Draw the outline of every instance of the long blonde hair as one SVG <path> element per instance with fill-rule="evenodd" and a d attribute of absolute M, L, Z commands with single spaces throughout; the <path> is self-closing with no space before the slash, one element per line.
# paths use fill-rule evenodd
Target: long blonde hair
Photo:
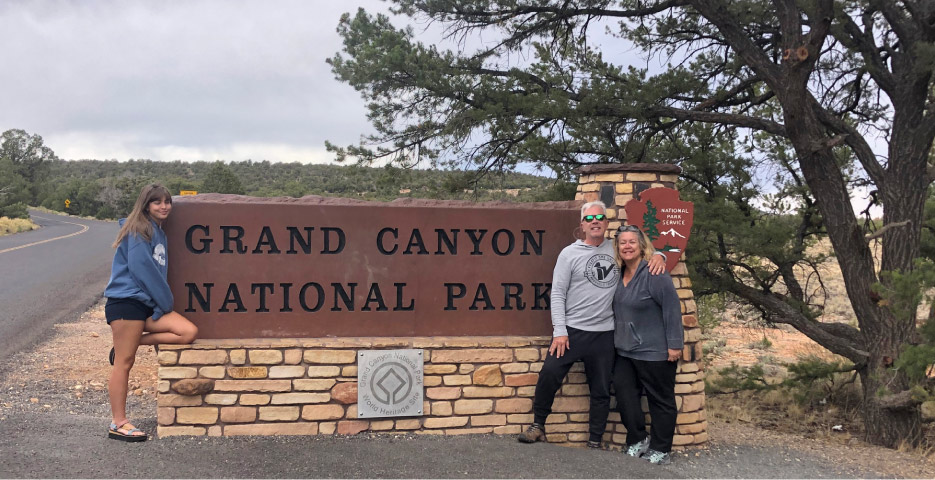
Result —
<path fill-rule="evenodd" d="M 614 240 L 615 260 L 622 273 L 625 266 L 619 252 L 619 238 L 624 233 L 636 233 L 642 260 L 649 260 L 656 251 L 647 235 L 638 227 L 634 225 L 626 225 L 618 228 Z"/>
<path fill-rule="evenodd" d="M 125 237 L 130 234 L 134 234 L 144 238 L 147 242 L 151 241 L 153 233 L 151 218 L 147 208 L 150 202 L 159 199 L 171 203 L 172 199 L 171 195 L 167 188 L 157 183 L 147 185 L 143 188 L 130 214 L 128 215 L 113 244 L 113 248 L 117 248 Z"/>

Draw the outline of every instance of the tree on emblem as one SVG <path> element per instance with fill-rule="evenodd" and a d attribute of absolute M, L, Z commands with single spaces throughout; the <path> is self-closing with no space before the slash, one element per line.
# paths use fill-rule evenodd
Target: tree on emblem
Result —
<path fill-rule="evenodd" d="M 657 209 L 652 203 L 652 201 L 646 201 L 647 211 L 643 217 L 643 229 L 645 234 L 649 237 L 650 241 L 654 241 L 660 236 L 657 226 L 659 222 L 656 216 Z"/>

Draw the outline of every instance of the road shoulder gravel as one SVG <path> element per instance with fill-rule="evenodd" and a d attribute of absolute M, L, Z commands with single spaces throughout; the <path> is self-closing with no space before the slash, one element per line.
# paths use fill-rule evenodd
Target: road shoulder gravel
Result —
<path fill-rule="evenodd" d="M 100 303 L 74 322 L 57 325 L 53 336 L 30 351 L 15 355 L 0 371 L 0 477 L 99 478 L 231 477 L 420 478 L 856 478 L 900 477 L 934 478 L 935 472 L 931 459 L 920 459 L 918 455 L 865 445 L 847 446 L 765 431 L 746 425 L 709 421 L 711 441 L 709 448 L 675 453 L 672 465 L 657 467 L 617 452 L 566 448 L 547 444 L 521 445 L 510 436 L 478 435 L 441 437 L 416 434 L 294 437 L 172 437 L 135 444 L 120 443 L 106 438 L 109 413 L 105 387 L 110 336 Z M 156 361 L 151 348 L 141 348 L 132 375 L 128 410 L 136 425 L 152 433 L 155 429 L 155 399 Z"/>

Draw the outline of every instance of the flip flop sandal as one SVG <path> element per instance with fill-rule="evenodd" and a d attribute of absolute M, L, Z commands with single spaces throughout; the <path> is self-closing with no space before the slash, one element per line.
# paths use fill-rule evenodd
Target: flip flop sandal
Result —
<path fill-rule="evenodd" d="M 126 433 L 121 433 L 119 430 L 130 421 L 128 420 L 119 425 L 111 422 L 108 433 L 109 438 L 129 442 L 141 442 L 145 441 L 149 438 L 146 434 L 140 435 L 135 435 L 136 432 L 143 433 L 142 431 L 137 428 L 133 428 L 126 431 Z"/>
<path fill-rule="evenodd" d="M 113 366 L 115 362 L 115 349 L 116 348 L 112 347 L 109 352 L 109 364 Z"/>

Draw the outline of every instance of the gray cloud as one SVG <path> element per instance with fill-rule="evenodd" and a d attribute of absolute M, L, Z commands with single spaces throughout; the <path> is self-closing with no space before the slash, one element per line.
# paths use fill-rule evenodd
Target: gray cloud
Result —
<path fill-rule="evenodd" d="M 0 26 L 9 47 L 0 50 L 0 60 L 7 70 L 0 80 L 5 105 L 0 111 L 0 129 L 19 128 L 44 136 L 46 143 L 64 158 L 149 158 L 161 160 L 263 159 L 321 161 L 327 158 L 322 149 L 325 138 L 342 143 L 355 142 L 359 134 L 369 130 L 362 101 L 350 87 L 335 80 L 324 60 L 340 49 L 340 39 L 334 31 L 341 14 L 363 5 L 370 11 L 384 10 L 384 3 L 373 0 L 346 2 L 314 1 L 218 1 L 170 2 L 76 1 L 3 2 L 0 6 Z"/>

